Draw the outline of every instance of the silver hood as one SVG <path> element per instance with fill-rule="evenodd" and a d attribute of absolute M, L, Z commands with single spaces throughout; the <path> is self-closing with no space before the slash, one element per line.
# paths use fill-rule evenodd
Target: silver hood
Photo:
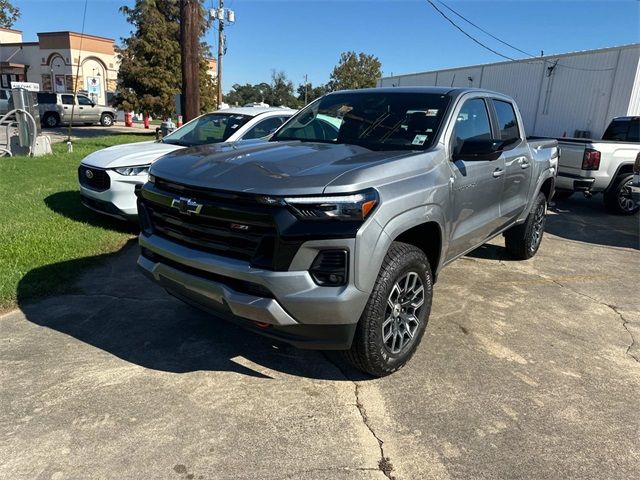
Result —
<path fill-rule="evenodd" d="M 306 143 L 297 141 L 269 142 L 256 145 L 221 144 L 214 146 L 195 147 L 174 152 L 164 156 L 152 165 L 150 173 L 158 177 L 182 184 L 221 190 L 250 192 L 270 195 L 315 194 L 321 193 L 331 185 L 330 191 L 351 191 L 374 184 L 378 176 L 382 176 L 388 180 L 396 175 L 405 176 L 420 167 L 425 170 L 425 153 L 412 151 L 373 151 L 359 146 L 340 144 Z M 412 156 L 416 161 L 400 162 L 393 166 L 388 164 Z"/>

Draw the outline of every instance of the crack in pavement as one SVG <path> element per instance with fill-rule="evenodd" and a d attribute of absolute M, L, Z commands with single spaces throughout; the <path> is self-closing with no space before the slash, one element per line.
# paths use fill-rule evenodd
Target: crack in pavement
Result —
<path fill-rule="evenodd" d="M 342 367 L 327 356 L 327 354 L 324 354 L 325 358 L 332 364 L 335 366 L 345 379 L 353 383 L 355 389 L 354 393 L 356 402 L 355 405 L 359 412 L 364 424 L 378 443 L 380 454 L 380 459 L 378 462 L 378 468 L 389 480 L 396 480 L 396 476 L 392 475 L 393 467 L 389 457 L 385 455 L 384 448 L 384 441 L 378 436 L 370 423 L 366 410 L 360 398 L 360 385 L 346 374 Z"/>
<path fill-rule="evenodd" d="M 539 277 L 544 278 L 561 287 L 577 295 L 590 300 L 593 302 L 606 307 L 610 309 L 619 317 L 622 322 L 622 326 L 631 339 L 631 343 L 627 347 L 625 354 L 633 358 L 636 362 L 640 363 L 640 359 L 631 352 L 632 347 L 635 345 L 635 337 L 629 329 L 627 325 L 632 322 L 627 320 L 619 310 L 618 307 L 601 301 L 589 295 L 574 289 L 552 278 L 536 273 Z"/>

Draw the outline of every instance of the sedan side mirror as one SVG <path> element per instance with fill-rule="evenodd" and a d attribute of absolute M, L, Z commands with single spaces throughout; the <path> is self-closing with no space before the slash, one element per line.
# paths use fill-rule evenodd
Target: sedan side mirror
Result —
<path fill-rule="evenodd" d="M 503 150 L 505 142 L 503 140 L 493 139 L 477 139 L 462 140 L 458 139 L 456 143 L 456 148 L 454 149 L 453 160 L 463 159 L 468 161 L 479 160 L 495 160 L 499 157 Z"/>

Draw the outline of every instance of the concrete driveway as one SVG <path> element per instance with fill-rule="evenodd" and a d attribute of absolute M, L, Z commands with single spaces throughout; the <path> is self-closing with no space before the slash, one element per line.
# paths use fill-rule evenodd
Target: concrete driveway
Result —
<path fill-rule="evenodd" d="M 498 239 L 445 269 L 436 285 L 433 312 L 424 340 L 410 365 L 388 378 L 371 380 L 341 365 L 335 357 L 276 345 L 181 304 L 144 279 L 135 269 L 136 247 L 132 244 L 83 277 L 76 293 L 41 301 L 0 317 L 0 479 L 302 479 L 593 478 L 640 478 L 640 256 L 638 250 L 638 218 L 608 216 L 599 201 L 577 198 L 564 202 L 550 217 L 541 251 L 531 262 L 510 261 Z M 55 275 L 56 265 L 26 274 L 25 284 L 44 274 Z"/>

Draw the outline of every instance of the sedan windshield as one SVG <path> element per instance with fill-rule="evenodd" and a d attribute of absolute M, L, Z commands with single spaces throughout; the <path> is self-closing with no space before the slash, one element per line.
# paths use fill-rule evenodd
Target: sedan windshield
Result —
<path fill-rule="evenodd" d="M 203 115 L 195 119 L 163 138 L 162 142 L 165 143 L 183 146 L 193 146 L 223 142 L 232 136 L 238 129 L 249 121 L 252 117 L 247 115 L 220 113 L 213 113 Z"/>
<path fill-rule="evenodd" d="M 406 92 L 365 91 L 337 93 L 328 95 L 311 104 L 295 116 L 271 139 L 272 141 L 293 140 L 311 142 L 356 144 L 373 150 L 390 149 L 425 149 L 430 147 L 435 139 L 450 99 L 448 95 Z"/>

